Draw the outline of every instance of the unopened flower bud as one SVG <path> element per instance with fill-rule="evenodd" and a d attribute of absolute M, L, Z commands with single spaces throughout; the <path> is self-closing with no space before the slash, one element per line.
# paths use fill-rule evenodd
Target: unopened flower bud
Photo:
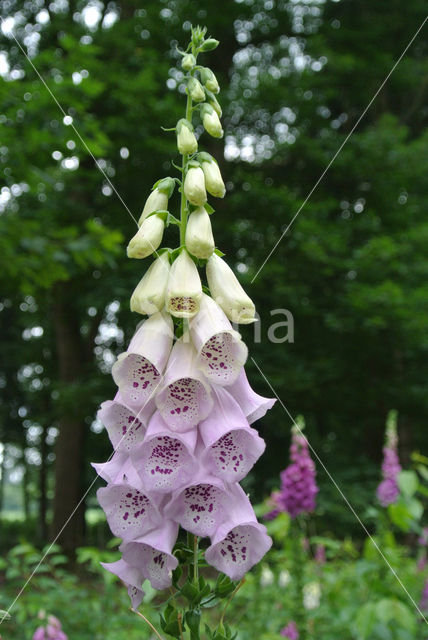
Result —
<path fill-rule="evenodd" d="M 165 222 L 160 216 L 153 214 L 144 220 L 138 231 L 130 241 L 127 248 L 127 254 L 129 258 L 134 258 L 141 259 L 148 256 L 158 248 L 162 240 L 164 230 Z"/>
<path fill-rule="evenodd" d="M 203 125 L 205 129 L 210 135 L 214 137 L 219 138 L 223 137 L 223 131 L 220 120 L 217 113 L 211 105 L 205 102 L 201 107 L 201 114 Z"/>
<path fill-rule="evenodd" d="M 209 288 L 212 296 L 216 302 L 223 310 L 228 318 L 233 322 L 244 324 L 248 324 L 255 321 L 255 305 L 243 289 L 232 270 L 220 257 L 213 253 L 209 259 L 206 267 L 206 271 Z"/>
<path fill-rule="evenodd" d="M 213 108 L 216 112 L 220 119 L 222 116 L 222 109 L 214 94 L 210 93 L 209 97 L 208 98 L 208 102 Z"/>
<path fill-rule="evenodd" d="M 216 49 L 219 44 L 219 41 L 213 38 L 207 38 L 203 43 L 201 47 L 201 51 L 207 52 Z"/>
<path fill-rule="evenodd" d="M 143 211 L 138 222 L 138 225 L 141 226 L 143 222 L 151 212 L 162 210 L 167 210 L 168 206 L 168 198 L 167 194 L 161 191 L 156 187 L 150 194 L 146 201 Z"/>
<path fill-rule="evenodd" d="M 130 310 L 145 315 L 150 315 L 163 309 L 165 302 L 166 289 L 168 281 L 170 268 L 168 253 L 164 252 L 152 263 L 135 289 L 130 300 Z"/>
<path fill-rule="evenodd" d="M 166 310 L 174 316 L 188 318 L 193 317 L 199 310 L 200 302 L 202 295 L 202 286 L 197 268 L 187 251 L 183 250 L 171 266 L 167 289 L 166 300 Z"/>
<path fill-rule="evenodd" d="M 196 64 L 196 60 L 194 55 L 190 53 L 183 55 L 181 67 L 182 66 L 183 70 L 188 71 L 192 69 L 195 65 Z"/>
<path fill-rule="evenodd" d="M 211 224 L 210 217 L 205 208 L 201 206 L 190 214 L 187 224 L 185 238 L 186 249 L 193 255 L 201 259 L 208 259 L 212 254 L 215 247 Z"/>
<path fill-rule="evenodd" d="M 220 88 L 215 75 L 209 68 L 203 67 L 200 72 L 201 79 L 206 88 L 214 93 L 218 93 L 220 90 Z"/>
<path fill-rule="evenodd" d="M 192 154 L 196 152 L 198 147 L 197 141 L 194 133 L 193 128 L 190 122 L 183 118 L 178 121 L 176 128 L 177 136 L 177 145 L 178 149 L 181 154 Z"/>
<path fill-rule="evenodd" d="M 213 159 L 210 161 L 202 161 L 202 169 L 204 174 L 206 190 L 213 196 L 223 198 L 225 194 L 225 186 L 217 162 Z"/>
<path fill-rule="evenodd" d="M 190 95 L 193 101 L 198 102 L 205 100 L 205 92 L 200 82 L 195 78 L 191 77 L 188 82 L 187 88 Z"/>
<path fill-rule="evenodd" d="M 184 193 L 187 199 L 193 204 L 197 206 L 204 205 L 207 199 L 204 174 L 201 168 L 199 166 L 189 168 L 184 181 Z"/>

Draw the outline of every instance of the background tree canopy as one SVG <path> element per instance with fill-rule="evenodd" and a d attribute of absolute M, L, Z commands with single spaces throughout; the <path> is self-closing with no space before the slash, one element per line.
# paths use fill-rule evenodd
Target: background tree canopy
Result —
<path fill-rule="evenodd" d="M 252 344 L 252 328 L 243 331 L 255 359 L 292 415 L 305 415 L 309 440 L 358 511 L 376 483 L 385 418 L 389 409 L 397 408 L 402 457 L 427 446 L 428 260 L 427 256 L 428 140 L 428 68 L 426 28 L 417 37 L 356 130 L 261 271 L 261 265 L 423 21 L 427 5 L 421 0 L 391 0 L 230 0 L 221 2 L 182 0 L 101 2 L 4 0 L 1 10 L 0 68 L 1 140 L 0 251 L 2 340 L 0 430 L 3 451 L 1 498 L 4 510 L 23 507 L 29 516 L 36 513 L 40 539 L 58 532 L 95 476 L 88 462 L 106 459 L 111 447 L 94 419 L 98 403 L 115 393 L 108 373 L 115 356 L 122 351 L 140 318 L 129 312 L 128 298 L 147 265 L 126 259 L 125 246 L 153 182 L 174 171 L 169 160 L 176 156 L 175 137 L 160 128 L 173 126 L 182 113 L 175 90 L 182 80 L 176 49 L 187 37 L 191 22 L 204 24 L 221 43 L 210 59 L 222 86 L 225 134 L 221 167 L 230 196 L 216 207 L 216 238 L 255 301 L 261 317 L 261 342 Z M 261 498 L 276 484 L 279 471 L 285 466 L 291 420 L 279 404 L 259 426 L 268 448 L 246 486 Z M 319 467 L 320 503 L 324 527 L 347 532 L 357 526 L 325 474 Z M 288 309 L 294 317 L 294 341 L 273 346 L 266 337 L 274 309 Z M 69 551 L 85 539 L 83 503 L 60 538 Z M 251 381 L 265 396 L 271 393 L 254 366 Z M 223 142 L 213 141 L 212 152 L 219 158 Z M 15 502 L 18 483 L 23 487 L 21 507 Z M 91 504 L 94 486 L 84 502 Z"/>

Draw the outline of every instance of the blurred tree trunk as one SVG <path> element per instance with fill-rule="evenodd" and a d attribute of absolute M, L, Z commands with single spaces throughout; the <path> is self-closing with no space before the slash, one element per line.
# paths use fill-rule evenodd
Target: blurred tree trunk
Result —
<path fill-rule="evenodd" d="M 47 426 L 43 424 L 41 437 L 40 450 L 41 462 L 39 472 L 39 536 L 42 543 L 46 543 L 48 535 L 47 528 L 47 457 L 48 453 L 47 438 Z"/>
<path fill-rule="evenodd" d="M 82 499 L 84 491 L 81 480 L 84 466 L 84 453 L 85 425 L 75 393 L 69 393 L 71 385 L 77 385 L 83 373 L 84 364 L 78 318 L 73 308 L 73 297 L 69 284 L 62 283 L 54 289 L 53 315 L 60 382 L 63 390 L 58 419 L 59 432 L 55 447 L 55 488 L 52 529 L 53 536 L 58 536 L 58 542 L 67 554 L 72 557 L 76 548 L 83 543 L 85 505 Z"/>
<path fill-rule="evenodd" d="M 0 517 L 4 507 L 4 500 L 5 480 L 5 473 L 6 469 L 5 465 L 6 455 L 6 449 L 7 445 L 4 443 L 0 467 Z"/>
<path fill-rule="evenodd" d="M 25 446 L 22 451 L 22 461 L 24 469 L 23 479 L 22 486 L 22 492 L 23 508 L 24 512 L 25 522 L 28 522 L 30 514 L 29 484 L 29 467 L 28 463 L 26 459 L 25 450 Z"/>

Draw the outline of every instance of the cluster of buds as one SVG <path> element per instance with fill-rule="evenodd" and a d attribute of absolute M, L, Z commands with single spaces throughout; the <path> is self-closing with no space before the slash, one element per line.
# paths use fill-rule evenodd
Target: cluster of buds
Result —
<path fill-rule="evenodd" d="M 399 461 L 397 449 L 398 445 L 397 426 L 397 412 L 393 410 L 388 413 L 385 437 L 385 445 L 383 448 L 382 479 L 377 488 L 377 497 L 381 506 L 386 507 L 396 502 L 400 494 L 400 490 L 398 484 L 398 476 L 401 471 L 401 466 Z"/>
<path fill-rule="evenodd" d="M 149 317 L 137 328 L 126 352 L 119 356 L 112 369 L 112 376 L 118 388 L 115 398 L 102 404 L 98 417 L 107 429 L 114 451 L 110 461 L 93 466 L 108 485 L 98 490 L 98 498 L 113 534 L 122 539 L 120 561 L 103 565 L 126 583 L 134 609 L 142 601 L 142 581 L 148 579 L 155 590 L 171 587 L 180 554 L 175 547 L 180 526 L 193 536 L 196 544 L 200 537 L 210 539 L 204 560 L 233 580 L 239 580 L 270 549 L 271 541 L 264 526 L 258 523 L 249 500 L 239 483 L 248 473 L 264 450 L 265 444 L 251 424 L 264 415 L 275 401 L 256 394 L 249 384 L 244 370 L 248 349 L 231 323 L 252 323 L 255 318 L 255 306 L 215 246 L 210 219 L 213 210 L 207 203 L 207 193 L 222 198 L 226 191 L 217 162 L 207 153 L 199 152 L 192 122 L 192 112 L 199 111 L 204 128 L 211 135 L 221 138 L 220 108 L 214 95 L 220 90 L 212 70 L 197 65 L 197 53 L 213 49 L 218 41 L 204 38 L 204 30 L 194 29 L 188 51 L 183 53 L 182 67 L 187 73 L 187 114 L 175 127 L 178 151 L 182 156 L 181 179 L 165 178 L 155 184 L 145 204 L 137 232 L 128 245 L 128 256 L 140 259 L 154 253 L 153 261 L 131 296 L 131 310 Z M 160 248 L 164 227 L 172 222 L 180 227 L 180 246 L 176 249 Z M 169 203 L 177 182 L 181 193 L 180 219 L 170 214 Z M 203 288 L 198 267 L 204 267 L 207 283 Z"/>

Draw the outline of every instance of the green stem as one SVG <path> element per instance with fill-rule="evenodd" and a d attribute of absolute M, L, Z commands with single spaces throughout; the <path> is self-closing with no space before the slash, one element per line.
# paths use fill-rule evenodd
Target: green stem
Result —
<path fill-rule="evenodd" d="M 181 177 L 182 181 L 181 196 L 180 219 L 181 223 L 180 228 L 180 244 L 183 245 L 185 244 L 185 236 L 187 223 L 188 207 L 187 201 L 184 192 L 184 183 L 187 172 L 188 154 L 183 154 L 182 160 Z M 190 95 L 188 93 L 187 97 L 186 110 L 185 118 L 192 124 L 192 100 Z"/>
<path fill-rule="evenodd" d="M 294 520 L 291 524 L 291 532 L 293 546 L 292 553 L 292 578 L 294 578 L 294 609 L 293 616 L 299 632 L 299 639 L 306 640 L 307 636 L 306 629 L 306 613 L 303 602 L 304 571 L 305 561 L 303 546 L 303 542 L 299 520 Z"/>
<path fill-rule="evenodd" d="M 193 556 L 193 563 L 194 579 L 195 583 L 198 581 L 199 577 L 199 560 L 198 556 L 199 552 L 198 536 L 194 535 Z"/>

